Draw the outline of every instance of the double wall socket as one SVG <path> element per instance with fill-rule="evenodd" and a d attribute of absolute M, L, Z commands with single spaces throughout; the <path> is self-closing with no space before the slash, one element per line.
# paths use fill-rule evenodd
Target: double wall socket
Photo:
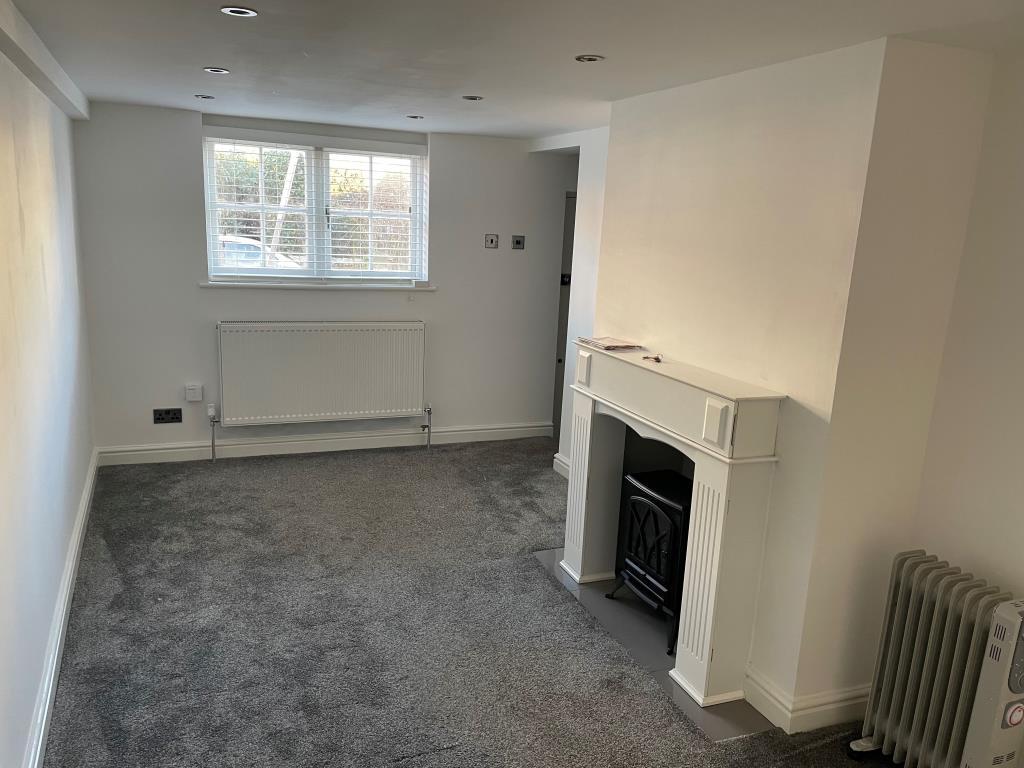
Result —
<path fill-rule="evenodd" d="M 182 408 L 163 408 L 153 410 L 153 423 L 157 424 L 182 423 Z"/>

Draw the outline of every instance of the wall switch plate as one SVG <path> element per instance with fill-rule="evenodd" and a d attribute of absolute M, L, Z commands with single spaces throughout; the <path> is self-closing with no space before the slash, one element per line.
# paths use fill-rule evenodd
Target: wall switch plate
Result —
<path fill-rule="evenodd" d="M 499 236 L 496 234 L 485 234 L 484 243 L 484 248 L 494 249 L 498 248 L 499 240 Z"/>
<path fill-rule="evenodd" d="M 199 384 L 187 384 L 185 387 L 185 402 L 203 402 L 203 385 Z"/>
<path fill-rule="evenodd" d="M 153 409 L 153 423 L 157 424 L 182 423 L 182 408 L 163 408 L 163 409 Z"/>
<path fill-rule="evenodd" d="M 521 235 L 514 235 L 511 239 L 511 248 L 514 250 L 520 250 L 525 249 L 525 236 Z"/>

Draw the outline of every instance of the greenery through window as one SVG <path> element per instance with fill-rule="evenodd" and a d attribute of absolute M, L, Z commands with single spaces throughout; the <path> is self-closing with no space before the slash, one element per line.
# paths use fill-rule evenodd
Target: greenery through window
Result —
<path fill-rule="evenodd" d="M 338 280 L 354 282 L 414 282 L 426 280 L 426 190 L 425 159 L 420 156 L 207 138 L 204 151 L 210 280 Z"/>

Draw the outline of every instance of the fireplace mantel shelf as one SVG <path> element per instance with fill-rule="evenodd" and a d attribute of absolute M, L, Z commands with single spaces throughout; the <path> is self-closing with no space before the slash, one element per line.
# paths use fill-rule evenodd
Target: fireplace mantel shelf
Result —
<path fill-rule="evenodd" d="M 603 350 L 577 342 L 578 350 L 605 355 L 690 386 L 721 398 L 734 401 L 751 400 L 785 400 L 786 395 L 705 369 L 662 356 L 663 360 L 659 363 L 642 359 L 646 355 L 656 354 L 647 350 L 623 351 L 615 351 Z"/>
<path fill-rule="evenodd" d="M 637 417 L 665 433 L 680 437 L 688 444 L 726 460 L 774 458 L 778 416 L 781 404 L 786 398 L 782 394 L 672 359 L 659 363 L 643 360 L 645 351 L 613 352 L 578 344 L 575 389 L 578 393 Z"/>

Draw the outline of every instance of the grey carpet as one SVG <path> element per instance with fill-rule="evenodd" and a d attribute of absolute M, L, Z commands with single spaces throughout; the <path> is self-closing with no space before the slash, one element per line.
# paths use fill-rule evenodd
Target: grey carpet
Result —
<path fill-rule="evenodd" d="M 327 454 L 104 468 L 99 475 L 75 593 L 46 757 L 48 768 L 106 766 L 211 767 L 328 766 L 427 768 L 522 766 L 593 767 L 778 765 L 843 766 L 840 728 L 788 739 L 778 731 L 713 745 L 674 705 L 649 675 L 542 568 L 530 552 L 561 545 L 566 484 L 551 469 L 552 443 L 546 439 L 511 442 Z"/>

